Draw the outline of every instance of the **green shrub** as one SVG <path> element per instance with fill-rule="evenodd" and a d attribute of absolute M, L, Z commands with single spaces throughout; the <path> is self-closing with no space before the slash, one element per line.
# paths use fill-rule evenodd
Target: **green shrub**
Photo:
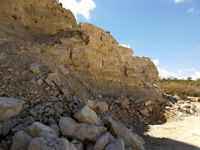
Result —
<path fill-rule="evenodd" d="M 168 93 L 173 95 L 176 94 L 182 97 L 182 96 L 186 97 L 183 95 L 189 96 L 200 97 L 200 81 L 198 80 L 194 81 L 189 79 L 187 80 L 181 80 L 177 79 L 173 80 L 169 79 L 161 80 L 161 84 L 163 92 Z"/>

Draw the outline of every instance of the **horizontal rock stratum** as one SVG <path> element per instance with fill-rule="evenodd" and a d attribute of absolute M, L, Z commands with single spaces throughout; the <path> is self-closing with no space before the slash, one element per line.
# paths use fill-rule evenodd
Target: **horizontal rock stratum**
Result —
<path fill-rule="evenodd" d="M 158 73 L 157 69 L 153 63 L 149 58 L 133 56 L 133 52 L 132 49 L 121 46 L 110 34 L 110 32 L 104 30 L 94 25 L 86 23 L 77 24 L 74 16 L 71 11 L 63 8 L 55 0 L 37 0 L 33 1 L 25 0 L 0 0 L 0 44 L 8 43 L 17 49 L 16 52 L 22 49 L 22 44 L 28 50 L 25 53 L 21 52 L 21 58 L 16 57 L 17 60 L 23 58 L 23 60 L 29 59 L 30 63 L 38 61 L 40 66 L 46 66 L 58 71 L 58 74 L 62 74 L 63 78 L 69 83 L 78 91 L 86 91 L 91 94 L 106 96 L 129 96 L 134 98 L 162 102 L 162 96 L 160 91 Z M 8 56 L 5 51 L 3 55 Z M 28 46 L 31 41 L 32 46 Z"/>

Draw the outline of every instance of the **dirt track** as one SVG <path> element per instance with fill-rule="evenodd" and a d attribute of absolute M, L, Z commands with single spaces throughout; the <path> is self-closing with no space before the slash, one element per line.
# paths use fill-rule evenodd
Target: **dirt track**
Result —
<path fill-rule="evenodd" d="M 146 149 L 149 150 L 200 150 L 200 116 L 196 117 L 190 116 L 191 117 L 186 117 L 179 121 L 171 122 L 160 125 L 150 125 L 147 131 L 145 132 L 144 133 L 146 141 Z"/>

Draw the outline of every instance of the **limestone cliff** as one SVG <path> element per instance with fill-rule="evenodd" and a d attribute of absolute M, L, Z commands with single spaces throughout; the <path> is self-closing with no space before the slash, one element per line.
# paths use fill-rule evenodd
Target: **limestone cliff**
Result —
<path fill-rule="evenodd" d="M 6 49 L 0 49 L 0 53 L 3 53 L 9 57 L 9 50 L 4 47 L 13 45 L 17 51 L 21 50 L 20 56 L 25 61 L 21 63 L 27 64 L 34 61 L 40 63 L 41 66 L 46 66 L 55 70 L 61 73 L 63 68 L 69 71 L 69 74 L 62 76 L 64 85 L 66 79 L 66 82 L 73 85 L 77 89 L 81 91 L 88 91 L 93 94 L 105 96 L 129 96 L 138 99 L 150 100 L 161 102 L 162 98 L 159 85 L 159 81 L 157 69 L 149 58 L 132 56 L 133 52 L 131 49 L 120 46 L 115 39 L 110 34 L 110 33 L 91 24 L 85 23 L 81 23 L 77 25 L 75 18 L 71 12 L 63 8 L 56 1 L 52 0 L 0 0 L 0 45 Z M 76 80 L 76 84 L 71 83 Z M 16 41 L 17 38 L 21 41 Z M 17 57 L 14 59 L 21 59 Z"/>
<path fill-rule="evenodd" d="M 16 24 L 20 24 L 27 28 L 39 30 L 39 32 L 43 32 L 48 34 L 52 34 L 56 33 L 58 29 L 72 29 L 76 28 L 76 21 L 74 16 L 71 12 L 70 10 L 65 10 L 67 9 L 62 8 L 62 6 L 55 1 L 53 0 L 4 0 L 0 0 L 0 15 L 1 19 L 5 19 L 7 21 L 15 21 Z"/>

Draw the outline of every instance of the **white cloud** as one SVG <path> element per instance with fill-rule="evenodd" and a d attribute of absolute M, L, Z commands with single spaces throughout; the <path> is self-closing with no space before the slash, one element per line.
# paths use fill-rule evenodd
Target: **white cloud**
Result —
<path fill-rule="evenodd" d="M 200 49 L 200 47 L 198 46 L 196 46 L 195 49 L 196 50 Z"/>
<path fill-rule="evenodd" d="M 190 68 L 188 69 L 184 69 L 181 71 L 195 71 L 195 69 L 194 68 Z"/>
<path fill-rule="evenodd" d="M 197 9 L 194 7 L 191 8 L 187 10 L 188 13 L 192 13 L 199 14 L 200 13 L 200 9 Z"/>
<path fill-rule="evenodd" d="M 63 5 L 64 8 L 69 9 L 73 12 L 77 19 L 77 15 L 83 15 L 84 18 L 88 20 L 90 20 L 91 16 L 91 14 L 90 14 L 92 10 L 96 8 L 96 5 L 94 1 L 92 0 L 80 0 L 80 2 L 79 2 L 75 0 L 59 0 Z"/>
<path fill-rule="evenodd" d="M 164 69 L 159 67 L 159 60 L 157 59 L 153 60 L 152 60 L 154 64 L 155 64 L 157 68 L 159 73 L 159 77 L 162 78 L 171 78 L 169 77 L 174 78 L 183 79 L 187 80 L 187 77 L 192 77 L 193 80 L 195 80 L 199 78 L 200 78 L 200 72 L 193 72 L 196 70 L 193 68 L 185 69 L 181 69 L 176 71 L 178 74 L 170 72 Z M 192 72 L 191 75 L 185 76 L 180 76 L 185 72 Z"/>
<path fill-rule="evenodd" d="M 127 48 L 131 48 L 130 44 L 119 44 L 122 46 Z"/>
<path fill-rule="evenodd" d="M 179 3 L 184 2 L 184 0 L 175 0 L 175 3 Z"/>
<path fill-rule="evenodd" d="M 182 75 L 182 70 L 177 70 L 177 71 L 180 77 L 181 73 Z"/>
<path fill-rule="evenodd" d="M 178 76 L 174 73 L 172 73 L 166 70 L 159 67 L 159 60 L 157 59 L 153 60 L 152 60 L 154 64 L 155 64 L 157 68 L 159 73 L 159 77 L 162 78 L 168 78 L 172 77 L 176 77 Z"/>
<path fill-rule="evenodd" d="M 199 78 L 200 78 L 200 72 L 196 72 L 194 73 L 196 74 L 191 76 L 193 80 L 195 80 Z"/>
<path fill-rule="evenodd" d="M 159 60 L 157 59 L 151 61 L 155 64 L 156 67 L 158 67 L 159 64 Z"/>
<path fill-rule="evenodd" d="M 186 11 L 189 13 L 194 13 L 195 12 L 195 8 L 193 7 L 189 9 Z"/>
<path fill-rule="evenodd" d="M 168 78 L 173 77 L 174 78 L 178 76 L 174 73 L 172 73 L 164 69 L 158 67 L 159 76 L 162 78 Z"/>

